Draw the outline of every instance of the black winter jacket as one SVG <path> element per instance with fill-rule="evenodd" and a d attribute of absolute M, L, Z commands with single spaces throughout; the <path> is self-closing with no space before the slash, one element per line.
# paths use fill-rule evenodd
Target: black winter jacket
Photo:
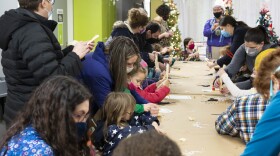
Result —
<path fill-rule="evenodd" d="M 81 62 L 78 56 L 72 51 L 73 47 L 69 47 L 62 51 L 59 43 L 53 33 L 53 31 L 57 24 L 55 21 L 48 20 L 41 16 L 33 12 L 21 8 L 8 11 L 0 18 L 0 47 L 2 50 L 2 59 L 1 61 L 7 84 L 8 92 L 5 108 L 4 118 L 8 125 L 16 118 L 17 114 L 24 106 L 24 105 L 28 100 L 32 91 L 46 78 L 52 75 L 68 75 L 75 76 L 79 74 L 81 69 Z"/>

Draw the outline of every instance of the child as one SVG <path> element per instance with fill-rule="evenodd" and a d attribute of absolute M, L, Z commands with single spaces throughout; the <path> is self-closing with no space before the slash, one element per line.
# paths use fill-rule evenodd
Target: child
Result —
<path fill-rule="evenodd" d="M 162 101 L 169 93 L 170 91 L 169 84 L 170 84 L 169 80 L 161 80 L 148 86 L 143 90 L 141 87 L 141 83 L 142 83 L 146 76 L 146 71 L 144 68 L 140 67 L 137 72 L 131 72 L 128 76 L 131 82 L 129 86 L 129 89 L 132 90 L 136 90 L 138 94 L 148 101 L 154 103 L 158 103 Z"/>
<path fill-rule="evenodd" d="M 94 131 L 92 140 L 97 149 L 103 151 L 103 155 L 106 156 L 112 155 L 113 151 L 120 141 L 134 134 L 138 133 L 142 133 L 148 130 L 152 130 L 154 129 L 161 133 L 163 132 L 159 128 L 159 122 L 156 117 L 151 116 L 143 114 L 134 114 L 134 110 L 136 103 L 135 99 L 129 94 L 124 93 L 120 92 L 113 92 L 108 95 L 102 108 L 102 121 L 98 121 L 96 130 Z M 150 113 L 153 114 L 153 112 Z"/>

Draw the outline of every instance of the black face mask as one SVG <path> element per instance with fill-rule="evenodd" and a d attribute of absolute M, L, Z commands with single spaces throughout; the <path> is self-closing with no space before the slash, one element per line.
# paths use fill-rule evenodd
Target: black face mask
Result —
<path fill-rule="evenodd" d="M 163 20 L 166 21 L 169 19 L 169 15 L 162 17 Z"/>
<path fill-rule="evenodd" d="M 215 12 L 217 13 L 213 13 L 215 17 L 216 18 L 220 18 L 222 14 L 222 12 Z"/>
<path fill-rule="evenodd" d="M 146 40 L 149 44 L 152 44 L 160 42 L 159 41 L 159 40 L 154 38 L 150 38 Z"/>

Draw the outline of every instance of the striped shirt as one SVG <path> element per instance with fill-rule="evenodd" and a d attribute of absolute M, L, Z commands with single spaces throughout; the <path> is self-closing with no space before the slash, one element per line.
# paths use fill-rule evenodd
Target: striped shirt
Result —
<path fill-rule="evenodd" d="M 246 143 L 248 143 L 252 137 L 253 134 L 256 126 L 261 117 L 265 110 L 268 103 L 268 101 L 263 99 L 263 97 L 259 94 L 253 94 L 251 95 L 250 95 L 239 97 L 234 101 L 234 103 L 229 106 L 226 111 L 221 114 L 216 121 L 215 124 L 216 131 L 220 134 L 224 134 L 228 135 L 235 136 L 239 135 L 242 140 Z"/>

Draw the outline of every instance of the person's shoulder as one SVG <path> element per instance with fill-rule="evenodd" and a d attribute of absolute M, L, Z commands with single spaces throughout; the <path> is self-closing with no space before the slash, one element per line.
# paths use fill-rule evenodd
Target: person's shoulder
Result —
<path fill-rule="evenodd" d="M 250 27 L 246 26 L 237 26 L 235 32 L 233 33 L 238 34 L 240 33 L 244 34 L 248 31 Z"/>
<path fill-rule="evenodd" d="M 33 155 L 37 154 L 44 155 L 52 155 L 53 153 L 51 146 L 46 143 L 40 136 L 39 134 L 33 127 L 29 126 L 19 133 L 19 135 L 13 137 L 10 141 L 8 147 L 9 145 L 9 151 L 7 152 L 11 152 L 26 155 Z"/>
<path fill-rule="evenodd" d="M 253 94 L 242 96 L 237 98 L 236 100 L 239 106 L 240 105 L 245 105 L 250 104 L 248 105 L 258 104 L 258 103 L 263 101 L 263 98 L 261 94 L 255 93 L 257 94 Z"/>

